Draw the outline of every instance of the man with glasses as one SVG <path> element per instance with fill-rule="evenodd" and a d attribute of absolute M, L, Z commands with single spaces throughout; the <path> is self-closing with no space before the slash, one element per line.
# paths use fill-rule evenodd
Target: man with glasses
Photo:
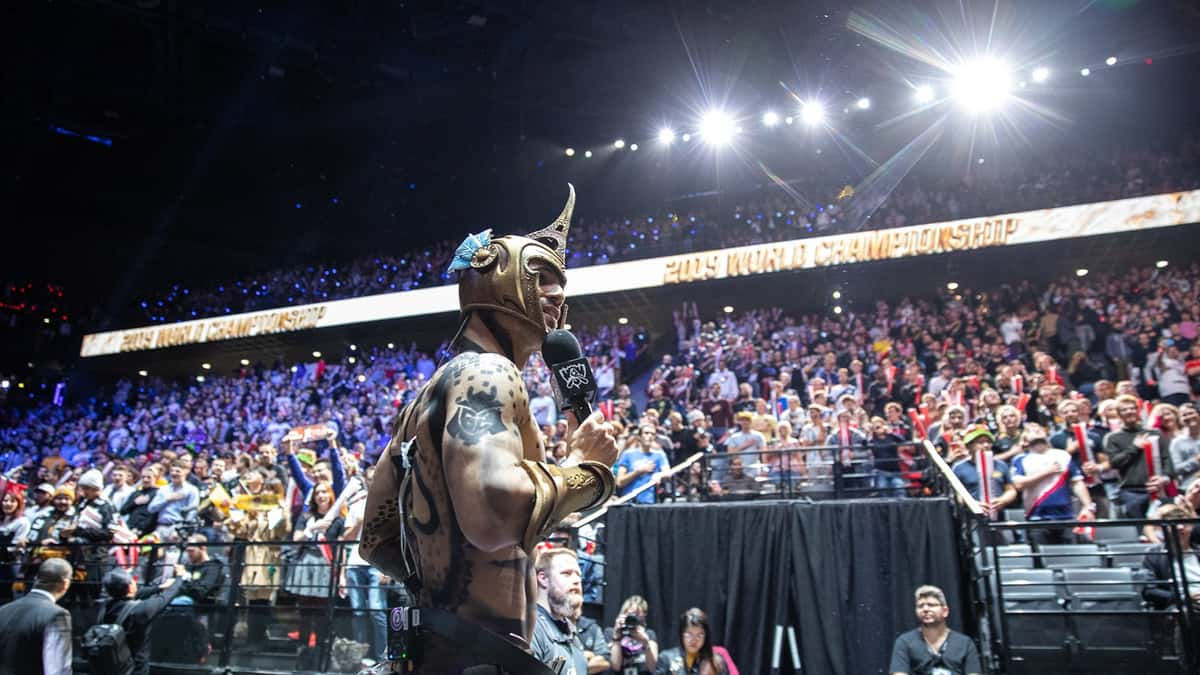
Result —
<path fill-rule="evenodd" d="M 946 623 L 949 610 L 943 591 L 938 587 L 927 585 L 918 588 L 915 593 L 915 611 L 920 627 L 899 635 L 894 644 L 889 670 L 892 675 L 978 675 L 982 670 L 977 648 L 969 637 L 950 629 Z"/>
<path fill-rule="evenodd" d="M 620 456 L 616 465 L 616 484 L 621 497 L 631 494 L 648 483 L 653 482 L 657 484 L 669 469 L 670 465 L 665 453 L 657 445 L 657 431 L 653 425 L 644 423 L 638 427 L 637 447 L 625 450 Z M 654 489 L 648 488 L 638 494 L 634 501 L 638 503 L 651 504 L 656 502 Z"/>

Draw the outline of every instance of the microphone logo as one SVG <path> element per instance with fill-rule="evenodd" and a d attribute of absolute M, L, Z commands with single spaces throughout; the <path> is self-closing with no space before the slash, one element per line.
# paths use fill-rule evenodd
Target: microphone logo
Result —
<path fill-rule="evenodd" d="M 588 369 L 586 363 L 568 363 L 558 369 L 558 373 L 563 385 L 563 388 L 567 390 L 577 390 L 588 385 L 590 381 Z"/>

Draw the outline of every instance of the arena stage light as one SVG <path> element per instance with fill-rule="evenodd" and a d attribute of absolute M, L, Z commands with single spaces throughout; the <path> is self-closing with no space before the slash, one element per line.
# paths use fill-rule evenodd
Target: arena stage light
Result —
<path fill-rule="evenodd" d="M 1032 72 L 1032 80 L 1037 83 L 1045 82 L 1049 77 L 1050 73 L 1049 69 L 1045 67 L 1037 67 Z"/>
<path fill-rule="evenodd" d="M 833 312 L 840 315 L 843 311 L 841 306 L 836 306 L 833 308 Z"/>
<path fill-rule="evenodd" d="M 249 366 L 250 364 L 249 358 L 248 360 L 244 358 L 240 360 L 240 364 L 243 366 Z"/>
<path fill-rule="evenodd" d="M 934 97 L 934 92 L 933 88 L 927 85 L 921 85 L 916 88 L 914 92 L 914 98 L 917 103 L 923 104 L 932 101 Z"/>
<path fill-rule="evenodd" d="M 1155 267 L 1161 269 L 1167 267 L 1170 263 L 1166 260 L 1159 260 L 1155 262 Z"/>
<path fill-rule="evenodd" d="M 699 132 L 700 137 L 707 143 L 714 146 L 722 146 L 731 143 L 735 130 L 735 123 L 724 111 L 714 110 L 705 114 L 701 120 Z"/>
<path fill-rule="evenodd" d="M 148 376 L 148 371 L 143 369 L 138 371 L 138 375 L 142 377 L 144 377 Z"/>
<path fill-rule="evenodd" d="M 670 127 L 664 127 L 658 130 L 657 138 L 660 144 L 665 145 L 669 145 L 673 143 L 675 139 L 675 133 Z"/>
<path fill-rule="evenodd" d="M 681 138 L 683 142 L 689 142 L 691 139 L 691 134 L 687 133 L 684 133 Z"/>
<path fill-rule="evenodd" d="M 357 346 L 354 344 L 349 344 L 348 347 L 350 351 L 355 351 L 357 350 Z"/>
<path fill-rule="evenodd" d="M 572 148 L 568 148 L 565 150 L 565 154 L 567 157 L 571 157 L 575 155 L 575 150 Z"/>
<path fill-rule="evenodd" d="M 1087 275 L 1089 271 L 1085 268 L 1080 268 L 1075 271 L 1076 276 L 1078 277 L 1082 277 Z"/>
<path fill-rule="evenodd" d="M 1080 75 L 1084 77 L 1088 77 L 1091 73 L 1090 69 L 1085 67 L 1080 70 Z"/>
<path fill-rule="evenodd" d="M 733 313 L 734 309 L 734 307 L 728 305 L 723 307 L 723 312 L 727 314 L 729 314 Z"/>
<path fill-rule="evenodd" d="M 313 357 L 318 359 L 322 357 L 322 353 L 319 351 L 313 351 L 312 354 Z"/>
<path fill-rule="evenodd" d="M 1110 66 L 1116 66 L 1118 59 L 1114 56 L 1109 56 L 1105 61 L 1106 65 Z"/>
<path fill-rule="evenodd" d="M 206 378 L 202 375 L 197 375 L 195 379 L 197 383 L 204 383 Z"/>
<path fill-rule="evenodd" d="M 625 317 L 619 317 L 618 319 L 618 323 L 622 325 L 624 325 L 628 324 L 628 319 Z"/>
<path fill-rule="evenodd" d="M 774 127 L 778 125 L 780 120 L 779 116 L 776 112 L 768 110 L 764 113 L 762 119 L 763 126 Z"/>
<path fill-rule="evenodd" d="M 211 364 L 206 362 L 201 365 L 202 369 L 206 370 L 210 370 L 212 366 L 211 365 Z"/>
<path fill-rule="evenodd" d="M 387 349 L 391 350 L 395 349 L 394 343 L 389 342 L 386 346 L 388 348 Z"/>
<path fill-rule="evenodd" d="M 958 103 L 973 112 L 984 112 L 1000 107 L 1009 96 L 1011 85 L 1011 72 L 1008 66 L 1001 61 L 993 59 L 984 59 L 978 61 L 968 62 L 955 71 L 952 86 L 952 93 Z"/>
<path fill-rule="evenodd" d="M 813 125 L 820 123 L 825 119 L 825 110 L 819 102 L 813 101 L 802 104 L 801 111 L 801 118 L 806 124 Z"/>
<path fill-rule="evenodd" d="M 629 146 L 629 148 L 632 152 L 636 152 L 639 148 L 638 143 L 634 143 Z"/>
<path fill-rule="evenodd" d="M 958 289 L 959 285 L 957 282 L 950 281 L 952 282 L 948 282 L 946 286 L 948 290 L 953 291 Z"/>
<path fill-rule="evenodd" d="M 613 144 L 614 148 L 619 150 L 625 148 L 625 141 L 622 139 L 617 139 Z"/>
<path fill-rule="evenodd" d="M 865 97 L 860 97 L 856 102 L 856 107 L 861 110 L 866 110 L 870 108 L 871 102 L 869 98 Z"/>
<path fill-rule="evenodd" d="M 841 297 L 841 292 L 837 290 L 836 290 L 832 292 L 832 298 L 835 299 L 840 299 Z"/>
<path fill-rule="evenodd" d="M 591 150 L 587 150 L 586 152 L 585 150 L 584 157 L 586 158 L 590 158 L 594 155 L 593 154 Z"/>

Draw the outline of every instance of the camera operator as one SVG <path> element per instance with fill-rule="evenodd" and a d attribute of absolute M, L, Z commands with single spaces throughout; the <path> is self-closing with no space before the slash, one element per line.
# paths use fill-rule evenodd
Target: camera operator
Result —
<path fill-rule="evenodd" d="M 99 623 L 105 624 L 114 623 L 130 601 L 137 603 L 125 618 L 122 624 L 127 644 L 134 661 L 134 667 L 129 675 L 149 675 L 149 632 L 152 623 L 157 616 L 183 589 L 179 577 L 173 577 L 154 589 L 144 589 L 139 593 L 137 583 L 127 571 L 119 568 L 111 571 L 104 577 L 104 589 L 111 598 L 101 615 Z"/>
<path fill-rule="evenodd" d="M 653 630 L 646 627 L 648 604 L 644 598 L 634 594 L 623 602 L 611 632 L 606 632 L 611 644 L 610 659 L 613 671 L 619 672 L 623 675 L 639 675 L 653 673 L 657 666 L 659 647 Z"/>

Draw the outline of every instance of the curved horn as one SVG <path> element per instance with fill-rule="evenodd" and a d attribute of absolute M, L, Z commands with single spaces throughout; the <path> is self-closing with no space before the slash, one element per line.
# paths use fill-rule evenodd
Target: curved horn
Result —
<path fill-rule="evenodd" d="M 576 195 L 573 185 L 568 183 L 569 192 L 566 204 L 557 218 L 547 227 L 528 234 L 527 237 L 544 244 L 553 250 L 565 267 L 566 243 L 574 208 Z"/>

